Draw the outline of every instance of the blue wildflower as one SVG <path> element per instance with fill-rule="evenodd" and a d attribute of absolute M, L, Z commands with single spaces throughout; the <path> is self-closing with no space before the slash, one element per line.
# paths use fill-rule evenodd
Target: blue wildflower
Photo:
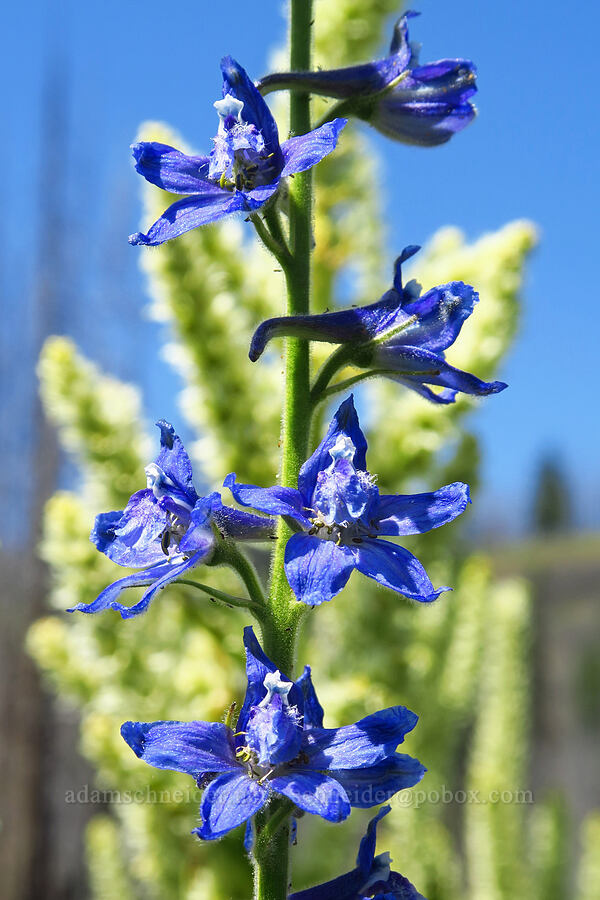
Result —
<path fill-rule="evenodd" d="M 405 143 L 426 146 L 443 144 L 472 121 L 477 111 L 470 100 L 477 90 L 474 63 L 465 59 L 446 59 L 424 65 L 418 64 L 418 48 L 409 42 L 408 19 L 418 14 L 408 11 L 396 24 L 388 57 L 377 61 L 335 70 L 321 70 L 314 72 L 275 73 L 262 79 L 257 86 L 264 93 L 282 89 L 303 90 L 340 100 L 331 114 L 354 115 L 364 120 L 387 136 Z"/>
<path fill-rule="evenodd" d="M 147 234 L 137 233 L 128 238 L 132 244 L 158 245 L 199 226 L 210 223 L 237 212 L 254 213 L 274 195 L 284 177 L 310 168 L 335 149 L 339 133 L 347 121 L 338 118 L 304 135 L 292 137 L 280 145 L 276 123 L 266 103 L 243 68 L 232 57 L 225 57 L 221 63 L 223 78 L 223 99 L 215 103 L 220 122 L 211 156 L 188 156 L 167 145 L 154 142 L 142 142 L 132 146 L 136 170 L 150 182 L 167 191 L 185 196 L 169 207 L 151 227 Z"/>
<path fill-rule="evenodd" d="M 377 823 L 392 810 L 390 806 L 383 806 L 369 824 L 366 833 L 361 841 L 357 858 L 357 864 L 355 869 L 328 882 L 309 889 L 294 893 L 287 900 L 371 900 L 425 900 L 409 881 L 399 873 L 391 871 L 391 860 L 388 852 L 375 856 Z"/>
<path fill-rule="evenodd" d="M 204 790 L 200 809 L 202 825 L 193 832 L 206 840 L 216 839 L 250 819 L 274 794 L 287 797 L 300 809 L 338 823 L 348 816 L 352 807 L 369 808 L 387 800 L 398 791 L 418 783 L 426 770 L 417 759 L 396 752 L 396 747 L 415 726 L 418 716 L 400 705 L 374 713 L 352 725 L 336 728 L 324 728 L 308 666 L 295 683 L 280 673 L 263 652 L 250 626 L 243 631 L 247 662 L 247 690 L 235 732 L 225 724 L 205 722 L 126 722 L 120 732 L 136 755 L 154 767 L 190 774 Z"/>
<path fill-rule="evenodd" d="M 157 423 L 161 433 L 161 449 L 155 461 L 146 467 L 147 487 L 131 496 L 125 509 L 97 515 L 90 537 L 97 549 L 118 565 L 142 570 L 109 584 L 90 605 L 81 603 L 69 610 L 93 613 L 115 608 L 125 620 L 144 612 L 157 592 L 198 565 L 209 562 L 216 546 L 217 536 L 238 540 L 267 540 L 273 534 L 274 524 L 273 520 L 224 506 L 218 493 L 199 498 L 193 484 L 191 462 L 180 439 L 170 424 L 162 420 Z M 124 589 L 139 586 L 149 586 L 138 603 L 128 607 L 116 600 Z"/>
<path fill-rule="evenodd" d="M 285 516 L 301 530 L 291 536 L 286 546 L 284 565 L 289 584 L 298 600 L 313 607 L 329 600 L 343 589 L 354 569 L 405 596 L 423 602 L 434 601 L 447 587 L 435 589 L 420 562 L 408 550 L 380 538 L 422 533 L 450 522 L 463 512 L 470 501 L 468 485 L 459 482 L 447 485 L 434 492 L 415 495 L 380 495 L 373 478 L 366 470 L 366 442 L 351 396 L 338 408 L 324 439 L 300 470 L 297 489 L 284 487 L 263 488 L 235 483 L 235 473 L 228 475 L 224 482 L 239 503 L 275 515 Z"/>
<path fill-rule="evenodd" d="M 501 381 L 485 382 L 475 376 L 454 367 L 445 361 L 444 352 L 457 338 L 464 322 L 472 313 L 480 295 L 470 286 L 457 280 L 434 288 L 420 296 L 421 286 L 413 280 L 403 287 L 401 265 L 421 248 L 411 244 L 396 260 L 393 287 L 377 302 L 367 306 L 313 316 L 280 317 L 267 320 L 258 327 L 252 339 L 249 356 L 252 361 L 258 359 L 271 339 L 283 335 L 292 335 L 307 339 L 348 345 L 348 352 L 339 362 L 344 365 L 350 364 L 369 369 L 405 385 L 435 403 L 446 404 L 454 402 L 457 392 L 480 396 L 496 393 L 508 387 Z M 435 392 L 428 385 L 442 387 L 441 391 Z"/>

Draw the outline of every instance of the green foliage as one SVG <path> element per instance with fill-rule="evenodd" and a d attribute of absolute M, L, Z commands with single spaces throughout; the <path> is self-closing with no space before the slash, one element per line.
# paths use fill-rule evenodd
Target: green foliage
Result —
<path fill-rule="evenodd" d="M 596 812 L 588 817 L 584 824 L 582 831 L 582 855 L 577 882 L 577 900 L 599 900 L 600 896 L 600 813 Z"/>
<path fill-rule="evenodd" d="M 421 713 L 421 722 L 406 742 L 406 751 L 423 759 L 429 770 L 422 786 L 427 796 L 408 791 L 382 825 L 381 841 L 392 849 L 396 863 L 430 900 L 500 900 L 532 894 L 524 871 L 527 803 L 462 804 L 455 799 L 458 790 L 497 791 L 526 789 L 529 606 L 526 588 L 518 582 L 495 583 L 485 557 L 465 555 L 454 527 L 409 542 L 437 582 L 456 587 L 428 609 L 412 605 L 362 579 L 353 579 L 341 598 L 309 617 L 300 659 L 309 660 L 331 725 L 390 704 L 403 703 Z M 216 844 L 202 844 L 188 835 L 197 817 L 198 795 L 185 777 L 140 764 L 118 735 L 124 719 L 219 719 L 244 689 L 239 637 L 246 617 L 238 611 L 220 609 L 187 588 L 172 585 L 144 616 L 124 623 L 112 612 L 97 617 L 50 615 L 31 628 L 28 647 L 53 687 L 81 710 L 82 750 L 96 767 L 100 789 L 140 792 L 145 802 L 116 802 L 90 825 L 87 838 L 92 889 L 98 900 L 121 896 L 167 900 L 247 896 L 249 873 L 237 833 Z M 244 224 L 233 223 L 199 229 L 142 256 L 154 314 L 168 329 L 167 355 L 185 379 L 180 406 L 199 437 L 191 449 L 195 464 L 212 488 L 232 469 L 249 482 L 272 484 L 277 468 L 281 387 L 279 346 L 254 366 L 247 359 L 248 338 L 261 319 L 281 312 L 283 279 Z M 55 495 L 46 509 L 42 553 L 53 573 L 52 605 L 58 610 L 92 599 L 115 575 L 115 567 L 89 544 L 89 531 L 96 511 L 119 508 L 143 482 L 143 464 L 154 455 L 141 417 L 138 391 L 101 374 L 64 339 L 52 339 L 44 349 L 39 367 L 44 402 L 81 474 L 80 489 Z M 352 302 L 371 302 L 388 286 L 393 255 L 384 252 L 375 158 L 367 133 L 353 125 L 345 130 L 340 150 L 316 168 L 314 309 L 333 307 L 340 271 L 352 278 Z M 531 224 L 517 221 L 470 244 L 457 229 L 445 228 L 433 237 L 411 273 L 426 287 L 453 279 L 468 280 L 480 290 L 481 301 L 449 360 L 486 378 L 495 376 L 514 336 L 525 260 L 536 239 Z M 370 435 L 370 465 L 384 490 L 404 490 L 416 477 L 429 488 L 456 478 L 477 482 L 478 446 L 464 420 L 475 404 L 467 399 L 441 410 L 389 383 L 372 382 L 363 389 L 376 428 Z M 316 0 L 316 60 L 340 65 L 373 54 L 396 3 L 371 0 Z M 329 878 L 348 867 L 348 848 L 369 815 L 357 813 L 343 827 L 302 820 L 294 862 L 297 886 Z M 540 884 L 559 878 L 554 857 L 543 848 L 558 846 L 562 814 L 556 809 L 534 840 Z M 165 207 L 165 193 L 146 185 L 144 225 Z M 213 569 L 201 579 L 236 594 L 239 588 L 232 575 Z M 164 125 L 147 124 L 142 136 L 183 146 Z M 592 856 L 589 851 L 581 878 L 581 900 L 591 900 Z M 598 845 L 598 826 L 590 823 L 586 846 Z M 314 351 L 315 368 L 328 350 L 321 346 Z"/>
<path fill-rule="evenodd" d="M 554 793 L 537 803 L 532 816 L 532 852 L 531 883 L 532 895 L 540 900 L 560 900 L 569 894 L 569 847 L 570 837 L 569 818 L 564 797 L 558 793 Z"/>

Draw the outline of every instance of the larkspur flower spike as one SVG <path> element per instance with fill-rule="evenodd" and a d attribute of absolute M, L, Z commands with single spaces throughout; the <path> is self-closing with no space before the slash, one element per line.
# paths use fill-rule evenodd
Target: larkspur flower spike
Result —
<path fill-rule="evenodd" d="M 348 817 L 352 807 L 371 808 L 421 780 L 425 770 L 419 761 L 395 750 L 417 723 L 417 716 L 401 705 L 376 712 L 347 727 L 323 728 L 322 711 L 312 684 L 309 667 L 295 683 L 280 673 L 261 648 L 251 627 L 244 629 L 247 681 L 246 695 L 235 729 L 223 723 L 202 722 L 126 722 L 120 733 L 138 757 L 154 767 L 190 774 L 204 790 L 200 809 L 202 824 L 192 832 L 205 840 L 218 839 L 256 814 L 274 794 L 286 797 L 301 810 L 337 823 Z"/>
<path fill-rule="evenodd" d="M 195 228 L 237 213 L 255 213 L 275 195 L 283 178 L 313 167 L 336 147 L 339 133 L 346 123 L 346 119 L 338 118 L 306 134 L 292 137 L 280 145 L 276 123 L 266 103 L 243 68 L 232 57 L 225 57 L 221 63 L 223 78 L 223 99 L 215 103 L 219 125 L 210 156 L 189 156 L 168 145 L 155 142 L 139 142 L 132 147 L 137 171 L 152 184 L 183 197 L 171 205 L 146 233 L 136 233 L 129 238 L 132 244 L 159 245 Z"/>
<path fill-rule="evenodd" d="M 270 514 L 285 516 L 299 529 L 287 542 L 285 554 L 285 572 L 297 600 L 312 606 L 328 601 L 343 589 L 354 569 L 408 598 L 423 602 L 434 601 L 447 587 L 435 589 L 420 562 L 408 550 L 381 538 L 423 533 L 446 524 L 464 512 L 470 500 L 468 485 L 459 482 L 447 485 L 434 492 L 414 495 L 381 495 L 366 467 L 366 442 L 350 395 L 338 409 L 323 440 L 300 470 L 297 489 L 281 487 L 264 488 L 236 483 L 234 472 L 224 482 L 239 503 Z"/>
<path fill-rule="evenodd" d="M 377 825 L 391 810 L 391 806 L 384 806 L 368 824 L 367 831 L 361 841 L 355 869 L 321 885 L 291 894 L 287 900 L 372 900 L 426 900 L 405 877 L 391 870 L 391 859 L 389 853 L 375 854 Z"/>
<path fill-rule="evenodd" d="M 413 280 L 403 287 L 401 266 L 420 249 L 416 244 L 405 248 L 395 263 L 393 286 L 375 304 L 312 316 L 280 317 L 267 320 L 258 327 L 252 339 L 249 354 L 252 361 L 259 358 L 270 340 L 283 335 L 347 345 L 349 350 L 343 364 L 372 370 L 412 389 L 434 403 L 444 404 L 453 403 L 458 393 L 481 396 L 498 393 L 508 386 L 500 381 L 486 382 L 447 363 L 444 353 L 456 340 L 465 321 L 473 311 L 480 295 L 470 285 L 457 281 L 435 287 L 421 295 L 421 286 Z"/>
<path fill-rule="evenodd" d="M 161 433 L 160 451 L 155 461 L 146 467 L 147 487 L 131 495 L 125 510 L 102 513 L 97 516 L 90 538 L 98 550 L 118 565 L 142 570 L 116 581 L 103 590 L 95 600 L 88 604 L 81 603 L 67 611 L 93 613 L 109 609 L 117 610 L 124 619 L 133 617 L 145 611 L 156 593 L 198 565 L 209 562 L 213 554 L 217 539 L 260 541 L 269 540 L 274 530 L 273 520 L 224 506 L 217 492 L 201 498 L 193 486 L 191 462 L 180 439 L 170 424 L 162 420 L 157 423 Z M 141 599 L 130 607 L 117 599 L 126 588 L 147 586 Z"/>
<path fill-rule="evenodd" d="M 273 90 L 287 89 L 307 91 L 342 101 L 332 111 L 337 114 L 361 118 L 390 138 L 409 144 L 424 146 L 436 146 L 444 143 L 473 120 L 477 112 L 471 100 L 477 89 L 474 63 L 465 59 L 446 59 L 419 66 L 417 48 L 409 41 L 408 20 L 418 13 L 408 11 L 396 24 L 388 56 L 382 59 L 341 69 L 310 72 L 273 73 L 260 80 L 259 89 L 265 94 Z"/>

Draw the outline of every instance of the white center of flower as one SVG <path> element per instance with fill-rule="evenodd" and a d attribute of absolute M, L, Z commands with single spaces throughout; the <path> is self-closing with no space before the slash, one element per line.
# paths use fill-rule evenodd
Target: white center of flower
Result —
<path fill-rule="evenodd" d="M 349 437 L 343 434 L 339 434 L 333 447 L 329 451 L 333 461 L 341 459 L 353 460 L 355 455 L 356 449 L 355 445 Z"/>
<path fill-rule="evenodd" d="M 145 472 L 147 480 L 147 488 L 153 491 L 154 497 L 158 500 L 167 495 L 175 497 L 178 505 L 190 511 L 193 509 L 193 505 L 182 496 L 182 491 L 168 475 L 155 463 L 150 463 L 145 468 Z"/>
<path fill-rule="evenodd" d="M 390 855 L 387 851 L 374 858 L 369 877 L 365 884 L 361 886 L 360 893 L 364 893 L 373 885 L 379 882 L 386 882 L 390 877 L 392 860 Z"/>
<path fill-rule="evenodd" d="M 289 706 L 288 699 L 288 695 L 292 686 L 292 682 L 286 681 L 281 678 L 280 670 L 276 670 L 272 673 L 267 673 L 263 683 L 268 693 L 259 705 L 264 706 L 268 705 L 274 694 L 278 694 L 282 696 L 282 700 L 285 706 Z"/>
<path fill-rule="evenodd" d="M 241 114 L 244 104 L 243 102 L 237 99 L 230 94 L 226 94 L 224 98 L 218 101 L 213 104 L 221 120 L 223 121 L 229 116 L 231 116 L 241 123 L 242 121 Z"/>

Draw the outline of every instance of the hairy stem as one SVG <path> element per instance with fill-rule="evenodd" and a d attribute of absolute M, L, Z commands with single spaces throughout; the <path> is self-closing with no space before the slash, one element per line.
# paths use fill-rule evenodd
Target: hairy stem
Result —
<path fill-rule="evenodd" d="M 286 271 L 290 265 L 291 257 L 281 230 L 276 234 L 273 228 L 273 219 L 269 220 L 266 213 L 264 220 L 256 213 L 249 216 L 260 239 L 264 245 L 278 261 L 284 271 Z M 279 225 L 278 219 L 276 219 L 277 223 Z"/>
<path fill-rule="evenodd" d="M 318 373 L 316 377 L 310 393 L 310 402 L 313 407 L 321 400 L 331 380 L 339 370 L 347 366 L 351 360 L 352 352 L 352 347 L 348 345 L 339 346 L 324 363 Z"/>
<path fill-rule="evenodd" d="M 225 565 L 233 569 L 238 575 L 246 588 L 254 606 L 264 608 L 266 603 L 264 592 L 258 575 L 254 566 L 246 556 L 238 548 L 236 544 L 230 541 L 224 541 L 217 545 L 215 552 L 209 564 L 211 566 Z"/>
<path fill-rule="evenodd" d="M 182 584 L 193 587 L 209 597 L 216 602 L 224 604 L 225 606 L 237 608 L 245 608 L 252 612 L 261 622 L 264 608 L 262 605 L 248 598 L 242 598 L 234 596 L 208 585 L 189 579 L 180 578 L 174 583 Z"/>
<path fill-rule="evenodd" d="M 299 470 L 307 456 L 310 419 L 310 374 L 308 341 L 298 338 L 288 338 L 286 342 L 285 387 L 282 434 L 281 480 L 283 486 L 296 487 Z M 307 315 L 310 311 L 312 223 L 312 174 L 309 170 L 296 174 L 290 181 L 289 196 L 289 260 L 284 268 L 287 284 L 287 315 Z M 264 651 L 288 677 L 292 677 L 295 660 L 298 628 L 303 609 L 293 596 L 285 575 L 284 566 L 285 546 L 292 532 L 288 524 L 281 520 L 273 558 L 270 596 L 268 601 L 269 615 L 262 628 Z M 269 816 L 275 816 L 277 807 L 281 814 L 281 824 L 268 842 L 268 848 L 259 847 L 255 867 L 255 900 L 286 900 L 289 884 L 289 812 L 282 811 L 281 801 L 274 801 Z M 312 0 L 291 0 L 290 41 L 292 71 L 310 69 L 311 53 Z M 290 129 L 292 136 L 310 132 L 310 96 L 302 93 L 291 93 L 290 98 Z M 278 227 L 272 221 L 271 228 Z"/>

